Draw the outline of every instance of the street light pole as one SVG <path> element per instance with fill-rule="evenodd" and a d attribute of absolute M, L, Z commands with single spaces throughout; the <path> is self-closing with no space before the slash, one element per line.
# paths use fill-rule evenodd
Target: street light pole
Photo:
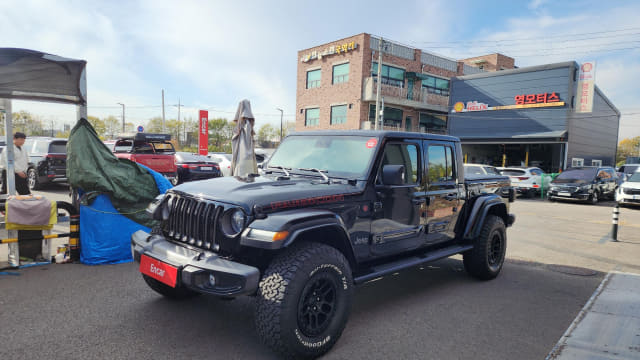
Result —
<path fill-rule="evenodd" d="M 122 131 L 124 134 L 125 130 L 125 104 L 121 103 L 117 103 L 122 106 Z"/>
<path fill-rule="evenodd" d="M 279 108 L 276 108 L 277 111 L 278 109 L 281 113 L 280 136 L 280 143 L 282 142 L 283 134 L 283 110 Z"/>

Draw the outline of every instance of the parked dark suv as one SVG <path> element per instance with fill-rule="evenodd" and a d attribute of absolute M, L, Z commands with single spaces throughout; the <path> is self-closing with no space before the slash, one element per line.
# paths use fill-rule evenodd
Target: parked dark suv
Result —
<path fill-rule="evenodd" d="M 615 197 L 615 193 L 618 183 L 618 177 L 615 170 L 611 167 L 576 167 L 567 169 L 559 175 L 551 182 L 548 197 L 551 200 L 581 200 L 596 204 L 600 198 L 605 197 L 612 199 Z"/>
<path fill-rule="evenodd" d="M 29 154 L 28 184 L 30 189 L 38 190 L 42 188 L 46 185 L 55 182 L 67 182 L 66 169 L 66 149 L 67 139 L 43 137 L 28 137 L 25 142 L 24 146 Z"/>

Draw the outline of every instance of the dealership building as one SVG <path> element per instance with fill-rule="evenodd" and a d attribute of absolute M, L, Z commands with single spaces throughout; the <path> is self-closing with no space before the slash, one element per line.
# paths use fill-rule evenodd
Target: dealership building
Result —
<path fill-rule="evenodd" d="M 540 166 L 546 171 L 556 171 L 572 165 L 614 164 L 620 113 L 592 82 L 589 100 L 594 104 L 591 112 L 578 112 L 575 105 L 584 101 L 586 88 L 579 78 L 579 64 L 571 62 L 515 69 L 514 59 L 498 53 L 459 60 L 452 59 L 385 39 L 382 43 L 382 61 L 380 88 L 381 106 L 383 110 L 381 129 L 446 134 L 461 137 L 466 161 L 511 166 Z M 296 131 L 327 130 L 374 129 L 380 37 L 364 33 L 297 52 Z"/>

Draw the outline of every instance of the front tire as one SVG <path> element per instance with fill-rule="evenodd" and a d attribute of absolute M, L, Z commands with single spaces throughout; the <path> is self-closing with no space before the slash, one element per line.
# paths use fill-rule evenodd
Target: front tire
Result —
<path fill-rule="evenodd" d="M 489 280 L 497 277 L 500 272 L 504 262 L 506 253 L 506 228 L 504 222 L 500 217 L 493 215 L 488 215 L 483 225 L 479 236 L 475 239 L 474 248 L 468 251 L 463 254 L 463 262 L 465 270 L 473 277 L 483 280 Z"/>
<path fill-rule="evenodd" d="M 336 343 L 346 324 L 352 302 L 353 286 L 351 270 L 348 262 L 342 254 L 334 248 L 319 243 L 303 243 L 294 246 L 275 258 L 264 273 L 259 287 L 255 311 L 256 328 L 260 339 L 273 350 L 286 358 L 297 359 L 315 358 L 324 354 Z"/>
<path fill-rule="evenodd" d="M 147 284 L 151 289 L 164 296 L 174 300 L 182 300 L 194 297 L 201 294 L 183 287 L 177 288 L 173 288 L 154 279 L 148 276 L 143 274 L 142 276 Z"/>
<path fill-rule="evenodd" d="M 590 197 L 589 198 L 589 203 L 593 205 L 596 205 L 598 203 L 599 199 L 599 195 L 597 191 L 594 191 Z"/>

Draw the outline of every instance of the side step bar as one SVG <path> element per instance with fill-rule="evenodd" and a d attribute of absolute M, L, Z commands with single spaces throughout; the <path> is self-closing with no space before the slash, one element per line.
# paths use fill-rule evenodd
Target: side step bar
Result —
<path fill-rule="evenodd" d="M 389 263 L 382 264 L 372 267 L 364 274 L 355 276 L 354 281 L 355 284 L 361 284 L 368 281 L 412 267 L 425 263 L 437 260 L 470 250 L 474 247 L 471 245 L 455 245 L 431 252 L 427 252 L 421 255 L 415 255 Z"/>

